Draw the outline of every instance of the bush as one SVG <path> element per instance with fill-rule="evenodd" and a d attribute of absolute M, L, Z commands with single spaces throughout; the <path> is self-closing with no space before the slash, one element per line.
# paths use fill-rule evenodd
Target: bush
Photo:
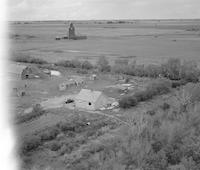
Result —
<path fill-rule="evenodd" d="M 167 110 L 170 109 L 170 105 L 168 103 L 164 102 L 163 105 L 159 106 L 165 111 Z"/>
<path fill-rule="evenodd" d="M 199 81 L 200 72 L 196 63 L 192 61 L 186 61 L 188 62 L 184 62 L 181 68 L 181 78 L 188 82 L 193 82 L 195 83 Z"/>
<path fill-rule="evenodd" d="M 41 140 L 42 141 L 46 141 L 55 139 L 59 133 L 59 129 L 56 127 L 52 127 L 48 129 L 47 129 L 43 132 L 40 134 Z"/>
<path fill-rule="evenodd" d="M 184 62 L 182 65 L 180 59 L 172 58 L 171 57 L 168 61 L 160 65 L 155 65 L 151 64 L 146 66 L 142 65 L 137 65 L 135 60 L 133 63 L 127 64 L 117 64 L 117 63 L 112 67 L 112 71 L 115 73 L 120 73 L 134 76 L 145 77 L 143 76 L 147 77 L 156 78 L 162 76 L 166 78 L 171 80 L 179 80 L 187 82 L 195 82 L 195 83 L 199 81 L 200 71 L 198 68 L 196 63 L 192 61 L 190 61 Z M 177 86 L 181 85 L 181 81 L 179 85 L 177 81 L 177 84 L 174 83 L 174 86 L 179 87 Z"/>
<path fill-rule="evenodd" d="M 57 124 L 57 126 L 62 132 L 75 131 L 75 126 L 73 124 L 66 122 L 61 122 Z"/>
<path fill-rule="evenodd" d="M 157 65 L 149 65 L 145 67 L 145 76 L 150 77 L 156 78 L 157 77 L 161 74 L 161 67 Z"/>
<path fill-rule="evenodd" d="M 140 102 L 148 100 L 152 98 L 153 98 L 153 96 L 165 94 L 171 91 L 171 85 L 170 81 L 161 79 L 155 81 L 149 85 L 148 85 L 146 90 L 144 91 L 137 92 L 132 96 L 125 96 L 119 100 L 119 106 L 122 108 L 129 108 L 137 105 L 138 102 Z"/>
<path fill-rule="evenodd" d="M 57 66 L 58 66 L 73 68 L 85 69 L 88 70 L 93 69 L 93 65 L 88 61 L 81 62 L 77 60 L 73 59 L 74 60 L 70 60 L 60 61 L 54 64 Z"/>
<path fill-rule="evenodd" d="M 18 117 L 17 118 L 16 122 L 19 123 L 23 123 L 28 121 L 32 121 L 31 120 L 43 115 L 45 112 L 41 107 L 40 104 L 36 104 L 33 108 L 32 112 L 28 114 L 23 115 Z"/>
<path fill-rule="evenodd" d="M 170 92 L 172 85 L 170 81 L 164 79 L 161 79 L 157 80 L 148 85 L 146 91 L 151 95 L 149 96 L 153 95 L 152 96 L 165 94 L 169 92 Z"/>
<path fill-rule="evenodd" d="M 96 66 L 97 64 L 97 68 L 98 68 L 100 72 L 110 72 L 111 68 L 108 61 L 105 57 L 106 56 L 99 57 L 99 61 L 98 59 Z"/>
<path fill-rule="evenodd" d="M 172 82 L 171 80 L 172 86 L 172 88 L 176 88 L 186 84 L 188 82 L 185 80 L 173 80 Z"/>
<path fill-rule="evenodd" d="M 30 56 L 24 55 L 20 55 L 22 56 L 17 56 L 13 58 L 13 61 L 20 62 L 28 63 L 41 64 L 47 64 L 48 62 L 44 60 L 39 58 L 35 58 Z"/>
<path fill-rule="evenodd" d="M 81 62 L 77 60 L 66 60 L 64 61 L 60 61 L 56 63 L 55 64 L 55 65 L 60 66 L 72 68 L 80 68 L 81 66 Z"/>
<path fill-rule="evenodd" d="M 88 70 L 93 68 L 93 65 L 88 61 L 84 61 L 81 65 L 82 69 L 87 69 Z"/>
<path fill-rule="evenodd" d="M 167 62 L 162 65 L 162 73 L 164 76 L 165 77 L 166 77 L 172 80 L 178 80 L 180 79 L 181 63 L 180 59 L 174 58 L 170 58 Z"/>
<path fill-rule="evenodd" d="M 21 149 L 21 150 L 23 154 L 27 154 L 28 152 L 33 151 L 38 148 L 41 144 L 41 138 L 37 136 L 33 136 L 33 137 L 25 139 L 23 142 Z"/>
<path fill-rule="evenodd" d="M 53 151 L 57 151 L 62 147 L 60 145 L 57 141 L 53 141 L 49 143 L 49 148 Z"/>
<path fill-rule="evenodd" d="M 119 106 L 122 108 L 129 108 L 137 105 L 137 99 L 133 96 L 127 96 L 123 97 L 123 98 L 119 100 Z"/>

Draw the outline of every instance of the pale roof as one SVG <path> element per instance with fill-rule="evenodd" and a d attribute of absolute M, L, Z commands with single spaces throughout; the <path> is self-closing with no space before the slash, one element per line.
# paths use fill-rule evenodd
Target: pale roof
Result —
<path fill-rule="evenodd" d="M 90 102 L 94 102 L 98 100 L 98 99 L 102 94 L 103 93 L 99 91 L 95 91 L 87 89 L 82 89 L 76 97 L 77 100 L 81 100 Z"/>

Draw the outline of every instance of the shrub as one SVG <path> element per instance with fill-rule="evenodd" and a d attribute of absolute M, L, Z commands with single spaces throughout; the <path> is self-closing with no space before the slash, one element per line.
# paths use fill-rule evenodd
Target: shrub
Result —
<path fill-rule="evenodd" d="M 148 95 L 146 91 L 138 91 L 140 92 L 136 92 L 135 95 L 134 95 L 138 102 L 146 101 L 146 100 L 150 98 L 149 93 Z"/>
<path fill-rule="evenodd" d="M 115 73 L 122 73 L 131 75 L 129 72 L 131 71 L 128 71 L 127 65 L 122 64 L 124 65 L 116 64 L 112 67 L 112 72 Z"/>
<path fill-rule="evenodd" d="M 193 82 L 195 83 L 199 81 L 199 77 L 200 73 L 198 67 L 196 63 L 192 61 L 187 61 L 187 62 L 185 61 L 181 67 L 181 78 L 188 82 Z"/>
<path fill-rule="evenodd" d="M 178 80 L 180 79 L 181 63 L 180 59 L 174 58 L 170 58 L 167 62 L 162 65 L 162 72 L 164 76 L 170 79 L 174 80 Z"/>
<path fill-rule="evenodd" d="M 74 59 L 72 60 L 71 61 L 71 67 L 74 68 L 81 68 L 81 62 L 75 59 Z"/>
<path fill-rule="evenodd" d="M 104 72 L 108 72 L 112 69 L 111 68 L 108 61 L 105 57 L 106 56 L 99 57 L 99 61 L 98 59 L 96 66 L 97 64 L 97 68 L 100 70 L 98 71 Z"/>
<path fill-rule="evenodd" d="M 163 79 L 159 79 L 155 81 L 148 85 L 146 90 L 149 94 L 150 92 L 150 95 L 154 95 L 152 96 L 165 94 L 169 92 L 170 92 L 172 86 L 170 81 Z"/>
<path fill-rule="evenodd" d="M 159 106 L 165 111 L 167 110 L 170 109 L 170 105 L 168 103 L 164 102 L 163 105 Z"/>
<path fill-rule="evenodd" d="M 181 79 L 183 80 L 175 80 L 171 81 L 172 85 L 172 88 L 176 88 L 186 84 L 187 82 L 188 81 Z"/>
<path fill-rule="evenodd" d="M 190 99 L 189 99 L 191 103 L 195 103 L 200 101 L 200 84 L 195 84 L 189 83 L 185 86 L 184 90 L 186 90 L 184 91 L 188 93 Z"/>
<path fill-rule="evenodd" d="M 89 73 L 88 70 L 82 69 L 78 69 L 76 72 L 80 74 L 88 74 Z"/>
<path fill-rule="evenodd" d="M 56 63 L 55 64 L 55 65 L 60 66 L 72 68 L 81 68 L 81 62 L 77 60 L 73 59 L 74 60 L 70 60 L 60 61 Z"/>
<path fill-rule="evenodd" d="M 28 152 L 33 151 L 38 148 L 41 144 L 41 138 L 37 136 L 33 136 L 30 138 L 28 138 L 24 140 L 22 145 L 21 150 L 23 154 L 27 154 Z"/>
<path fill-rule="evenodd" d="M 145 67 L 145 76 L 150 77 L 156 78 L 157 77 L 161 74 L 161 67 L 157 65 L 149 65 Z"/>
<path fill-rule="evenodd" d="M 33 108 L 32 112 L 31 113 L 20 116 L 18 116 L 16 121 L 18 122 L 16 123 L 23 123 L 28 121 L 32 121 L 31 120 L 43 115 L 45 112 L 41 107 L 40 104 L 36 104 Z"/>
<path fill-rule="evenodd" d="M 87 69 L 88 70 L 93 68 L 93 65 L 88 61 L 84 61 L 81 65 L 82 69 Z"/>
<path fill-rule="evenodd" d="M 42 141 L 46 141 L 55 139 L 59 133 L 59 129 L 56 127 L 52 127 L 48 129 L 47 129 L 43 132 L 40 134 L 41 138 Z"/>
<path fill-rule="evenodd" d="M 125 96 L 119 100 L 119 106 L 122 108 L 129 108 L 133 106 L 136 106 L 138 102 L 140 102 L 148 100 L 152 98 L 153 96 L 165 94 L 171 91 L 171 85 L 170 81 L 162 79 L 152 82 L 150 85 L 148 85 L 146 90 L 138 92 L 137 92 L 132 96 Z"/>
<path fill-rule="evenodd" d="M 119 106 L 122 108 L 129 108 L 133 106 L 136 106 L 137 104 L 137 99 L 133 96 L 127 96 L 123 97 L 123 98 L 119 100 Z"/>
<path fill-rule="evenodd" d="M 53 141 L 49 143 L 49 148 L 53 151 L 58 151 L 61 147 L 61 146 L 57 141 Z"/>
<path fill-rule="evenodd" d="M 144 77 L 145 76 L 145 72 L 144 65 L 136 65 L 134 70 L 134 74 L 135 76 Z"/>
<path fill-rule="evenodd" d="M 42 59 L 29 56 L 25 55 L 19 55 L 21 56 L 17 56 L 13 58 L 13 61 L 20 62 L 28 63 L 41 64 L 47 64 L 48 62 Z"/>
<path fill-rule="evenodd" d="M 167 159 L 165 153 L 166 152 L 160 151 L 157 153 L 153 153 L 149 155 L 148 156 L 145 160 L 145 164 L 143 165 L 143 169 L 146 170 L 166 170 L 168 165 Z"/>
<path fill-rule="evenodd" d="M 58 66 L 73 68 L 85 69 L 88 70 L 93 69 L 93 65 L 88 61 L 81 62 L 75 59 L 71 60 L 60 61 L 54 64 L 57 66 Z"/>

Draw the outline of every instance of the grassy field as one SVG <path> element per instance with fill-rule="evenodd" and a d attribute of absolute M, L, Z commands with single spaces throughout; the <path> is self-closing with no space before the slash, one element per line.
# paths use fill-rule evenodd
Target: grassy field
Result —
<path fill-rule="evenodd" d="M 10 31 L 11 44 L 10 49 L 12 57 L 23 55 L 21 62 L 26 61 L 23 65 L 32 65 L 60 71 L 61 76 L 51 76 L 46 79 L 29 79 L 21 80 L 20 75 L 8 78 L 12 85 L 11 101 L 13 105 L 13 110 L 15 125 L 19 148 L 18 152 L 23 169 L 76 170 L 104 170 L 119 169 L 124 170 L 128 169 L 147 170 L 168 170 L 176 166 L 180 169 L 189 167 L 193 170 L 198 170 L 200 166 L 200 142 L 199 138 L 200 126 L 199 114 L 200 110 L 200 97 L 199 78 L 200 72 L 195 64 L 200 62 L 200 20 L 167 20 L 163 21 L 128 21 L 120 23 L 111 23 L 107 21 L 75 21 L 76 32 L 89 36 L 87 40 L 76 41 L 72 40 L 54 40 L 56 36 L 64 36 L 67 31 L 68 23 L 62 21 L 46 22 L 12 23 Z M 63 99 L 68 96 L 75 96 L 83 88 L 101 91 L 106 95 L 118 101 L 119 105 L 112 109 L 91 111 L 74 108 L 74 103 L 66 104 Z M 54 63 L 61 60 L 77 59 L 90 61 L 93 65 L 102 56 L 106 57 L 111 65 L 111 70 L 103 70 L 95 67 L 87 68 L 57 65 L 34 62 L 30 63 L 24 57 L 29 56 L 41 59 Z M 159 65 L 150 69 L 129 64 L 121 66 L 122 72 L 114 71 L 113 63 L 117 58 L 135 60 L 139 63 L 148 65 L 154 63 Z M 71 86 L 63 91 L 59 91 L 58 85 L 76 76 L 83 78 L 84 83 L 78 86 Z M 173 57 L 182 60 L 195 60 L 195 63 L 182 63 L 177 59 L 167 59 Z M 16 89 L 25 91 L 25 95 L 17 95 Z M 96 80 L 90 79 L 93 74 L 97 76 Z M 128 88 L 123 90 L 124 85 L 128 84 Z M 24 112 L 32 108 L 31 113 Z M 41 104 L 37 108 L 35 104 Z"/>
<path fill-rule="evenodd" d="M 75 22 L 77 34 L 81 34 L 89 36 L 87 40 L 75 41 L 62 40 L 58 41 L 54 40 L 56 36 L 66 36 L 69 24 L 65 22 L 34 22 L 27 24 L 16 24 L 12 23 L 10 26 L 10 34 L 12 38 L 11 43 L 10 50 L 13 55 L 20 54 L 26 54 L 45 59 L 50 62 L 75 58 L 80 59 L 86 59 L 95 62 L 98 57 L 103 55 L 109 58 L 111 63 L 117 58 L 121 57 L 131 59 L 136 59 L 138 63 L 159 63 L 164 61 L 170 57 L 176 57 L 184 60 L 191 59 L 200 62 L 199 52 L 200 52 L 200 20 L 168 20 L 164 21 L 130 21 L 130 23 L 117 23 L 109 24 L 105 21 L 100 22 L 90 21 Z"/>

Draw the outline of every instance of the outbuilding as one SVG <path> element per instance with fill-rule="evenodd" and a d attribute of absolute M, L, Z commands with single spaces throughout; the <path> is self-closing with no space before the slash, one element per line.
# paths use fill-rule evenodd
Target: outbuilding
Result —
<path fill-rule="evenodd" d="M 48 74 L 45 73 L 37 67 L 35 66 L 28 66 L 22 71 L 21 78 L 24 79 L 29 79 L 40 78 L 44 79 L 49 77 Z"/>
<path fill-rule="evenodd" d="M 75 105 L 77 108 L 81 108 L 89 110 L 97 110 L 101 108 L 106 106 L 109 102 L 109 101 L 108 97 L 104 95 L 101 91 L 97 91 L 86 89 L 82 89 L 79 93 L 75 98 Z"/>

